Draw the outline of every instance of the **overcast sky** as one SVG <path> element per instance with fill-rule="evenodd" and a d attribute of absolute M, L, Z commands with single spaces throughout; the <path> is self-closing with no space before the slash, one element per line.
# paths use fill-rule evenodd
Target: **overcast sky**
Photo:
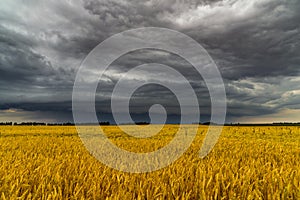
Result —
<path fill-rule="evenodd" d="M 300 0 L 201 0 L 150 0 L 146 1 L 136 0 L 59 0 L 1 0 L 0 5 L 0 121 L 42 121 L 51 122 L 72 121 L 72 89 L 76 74 L 81 62 L 94 47 L 107 38 L 117 33 L 134 28 L 145 27 L 163 27 L 179 31 L 189 36 L 201 44 L 213 58 L 219 68 L 225 84 L 227 99 L 227 122 L 278 122 L 283 121 L 296 122 L 300 120 Z M 168 52 L 153 50 L 144 50 L 126 54 L 113 63 L 106 78 L 114 83 L 122 72 L 126 71 L 129 66 L 138 65 L 149 62 L 161 63 L 175 68 L 183 73 L 186 78 L 190 80 L 198 96 L 203 115 L 203 121 L 208 120 L 210 103 L 206 88 L 202 81 L 197 81 L 193 68 L 183 59 Z M 137 91 L 131 103 L 133 116 L 140 120 L 152 103 L 162 103 L 174 118 L 178 113 L 178 106 L 173 94 L 165 88 L 155 85 L 150 85 Z M 110 102 L 107 94 L 113 89 L 113 84 L 107 84 L 106 87 L 99 88 L 96 103 L 98 112 L 103 114 L 101 119 L 111 119 L 109 106 Z M 145 77 L 144 73 L 137 73 L 133 78 L 139 81 Z"/>

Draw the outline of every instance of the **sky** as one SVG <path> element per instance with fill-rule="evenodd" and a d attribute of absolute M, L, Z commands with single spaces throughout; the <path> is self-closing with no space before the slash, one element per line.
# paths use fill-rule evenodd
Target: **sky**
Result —
<path fill-rule="evenodd" d="M 178 31 L 191 37 L 204 47 L 217 65 L 223 78 L 227 99 L 227 111 L 226 122 L 264 123 L 269 122 L 300 122 L 300 0 L 175 0 L 97 0 L 43 0 L 1 0 L 0 5 L 0 121 L 29 121 L 62 122 L 72 121 L 72 91 L 76 74 L 83 60 L 97 45 L 115 34 L 135 28 L 148 27 L 161 27 Z M 202 115 L 200 121 L 209 121 L 210 113 L 210 101 L 206 86 L 190 64 L 179 56 L 165 51 L 145 49 L 123 55 L 112 63 L 106 75 L 105 85 L 97 88 L 96 108 L 101 120 L 112 120 L 109 97 L 119 77 L 134 66 L 152 62 L 165 64 L 179 70 L 192 84 L 198 98 Z M 164 105 L 169 115 L 169 122 L 176 121 L 180 115 L 177 101 L 173 93 L 159 85 L 152 84 L 138 89 L 130 101 L 131 116 L 138 121 L 147 120 L 147 111 L 151 105 L 158 103 Z M 147 71 L 131 75 L 128 79 L 137 81 L 145 79 Z M 170 81 L 168 75 L 158 72 L 156 79 Z M 157 36 L 158 41 L 164 36 Z M 171 79 L 176 82 L 176 77 Z"/>

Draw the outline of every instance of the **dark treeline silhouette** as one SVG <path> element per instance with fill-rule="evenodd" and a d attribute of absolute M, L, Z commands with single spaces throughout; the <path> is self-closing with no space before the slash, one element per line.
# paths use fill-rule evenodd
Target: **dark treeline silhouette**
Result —
<path fill-rule="evenodd" d="M 75 126 L 75 124 L 70 122 L 62 123 L 54 123 L 34 122 L 21 122 L 19 123 L 15 122 L 0 122 L 0 126 Z M 275 122 L 273 123 L 263 123 L 257 124 L 259 123 L 254 124 L 250 123 L 227 123 L 223 125 L 225 126 L 300 126 L 300 122 L 293 123 L 289 122 Z M 103 122 L 99 122 L 98 124 L 92 123 L 81 123 L 76 125 L 87 125 L 85 126 L 92 125 L 114 125 L 109 123 L 111 122 L 105 121 Z M 140 121 L 142 122 L 137 122 L 133 124 L 131 124 L 133 123 L 124 123 L 120 125 L 134 125 L 134 124 L 139 125 L 148 125 L 151 123 Z M 194 123 L 192 124 L 207 125 L 218 125 L 217 123 L 209 122 L 204 122 L 202 123 Z"/>
<path fill-rule="evenodd" d="M 141 121 L 142 122 L 128 123 L 120 123 L 120 125 L 149 125 L 150 123 L 149 122 L 145 122 Z"/>
<path fill-rule="evenodd" d="M 42 126 L 46 125 L 46 123 L 40 122 L 26 122 L 16 123 L 15 121 L 14 125 L 27 126 Z"/>
<path fill-rule="evenodd" d="M 0 126 L 74 126 L 75 124 L 70 122 L 62 123 L 52 123 L 36 122 L 19 122 L 21 123 L 13 122 L 0 122 Z M 77 125 L 110 125 L 110 122 L 99 122 L 98 124 L 90 123 L 83 123 Z"/>
<path fill-rule="evenodd" d="M 134 124 L 139 125 L 149 125 L 151 123 L 147 122 L 137 122 Z"/>
<path fill-rule="evenodd" d="M 205 122 L 201 123 L 198 124 L 202 125 L 219 125 L 217 123 L 211 122 Z"/>
<path fill-rule="evenodd" d="M 273 123 L 225 123 L 224 126 L 300 126 L 300 122 L 290 123 L 292 122 L 275 122 Z M 223 124 L 219 124 L 212 122 L 202 122 L 198 123 L 194 123 L 192 124 L 207 125 L 221 125 Z"/>
<path fill-rule="evenodd" d="M 13 123 L 11 122 L 0 122 L 0 125 L 7 125 L 5 126 L 13 125 Z"/>
<path fill-rule="evenodd" d="M 45 125 L 50 126 L 73 126 L 76 124 L 69 122 L 65 123 L 48 123 Z"/>
<path fill-rule="evenodd" d="M 248 123 L 230 123 L 223 125 L 226 126 L 300 126 L 300 122 L 295 123 L 285 122 L 281 122 L 277 123 L 277 122 L 275 123 L 254 123 L 256 124 Z"/>
<path fill-rule="evenodd" d="M 87 126 L 90 125 L 111 125 L 110 122 L 106 121 L 108 122 L 99 122 L 98 124 L 92 123 L 81 123 L 75 125 L 87 125 Z M 74 125 L 76 124 L 72 124 Z"/>

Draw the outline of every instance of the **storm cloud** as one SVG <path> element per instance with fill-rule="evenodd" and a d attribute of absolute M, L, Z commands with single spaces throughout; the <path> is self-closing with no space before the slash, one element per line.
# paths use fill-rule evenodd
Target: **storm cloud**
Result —
<path fill-rule="evenodd" d="M 27 120 L 72 121 L 72 89 L 77 71 L 82 61 L 92 49 L 107 38 L 122 31 L 142 27 L 160 27 L 173 29 L 186 34 L 201 44 L 214 60 L 219 68 L 225 84 L 227 97 L 227 122 L 252 121 L 259 119 L 269 122 L 279 120 L 300 121 L 300 17 L 300 4 L 298 0 L 216 0 L 212 1 L 180 0 L 149 0 L 145 1 L 133 0 L 103 0 L 39 1 L 5 0 L 0 3 L 0 120 L 26 121 L 25 112 L 30 116 Z M 99 87 L 96 102 L 97 111 L 108 117 L 110 110 L 110 94 L 120 75 L 135 66 L 145 63 L 161 63 L 177 69 L 188 79 L 195 90 L 204 116 L 203 120 L 209 120 L 210 108 L 209 94 L 201 77 L 186 60 L 169 52 L 148 49 L 129 53 L 119 58 L 111 65 Z M 179 114 L 172 94 L 159 86 L 153 85 L 139 89 L 132 100 L 132 113 L 138 115 L 144 112 L 148 105 L 161 101 L 169 110 L 172 116 Z M 132 77 L 137 80 L 143 79 L 143 74 Z M 160 74 L 162 78 L 168 79 L 168 75 Z"/>

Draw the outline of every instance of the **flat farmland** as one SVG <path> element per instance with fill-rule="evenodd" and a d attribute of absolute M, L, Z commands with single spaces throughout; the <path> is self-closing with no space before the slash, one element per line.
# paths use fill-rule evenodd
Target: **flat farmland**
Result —
<path fill-rule="evenodd" d="M 93 157 L 87 150 L 81 141 L 74 126 L 0 126 L 0 199 L 300 199 L 300 126 L 225 126 L 219 139 L 213 150 L 203 159 L 199 158 L 198 153 L 207 130 L 207 126 L 199 126 L 197 135 L 188 150 L 177 160 L 169 166 L 153 172 L 136 174 L 121 172 L 106 166 Z M 163 129 L 156 135 L 149 138 L 138 139 L 125 134 L 116 126 L 106 126 L 102 127 L 108 138 L 119 147 L 130 151 L 143 153 L 158 150 L 169 143 L 178 129 L 178 125 L 165 125 Z M 188 134 L 189 127 L 194 125 L 185 125 Z"/>

